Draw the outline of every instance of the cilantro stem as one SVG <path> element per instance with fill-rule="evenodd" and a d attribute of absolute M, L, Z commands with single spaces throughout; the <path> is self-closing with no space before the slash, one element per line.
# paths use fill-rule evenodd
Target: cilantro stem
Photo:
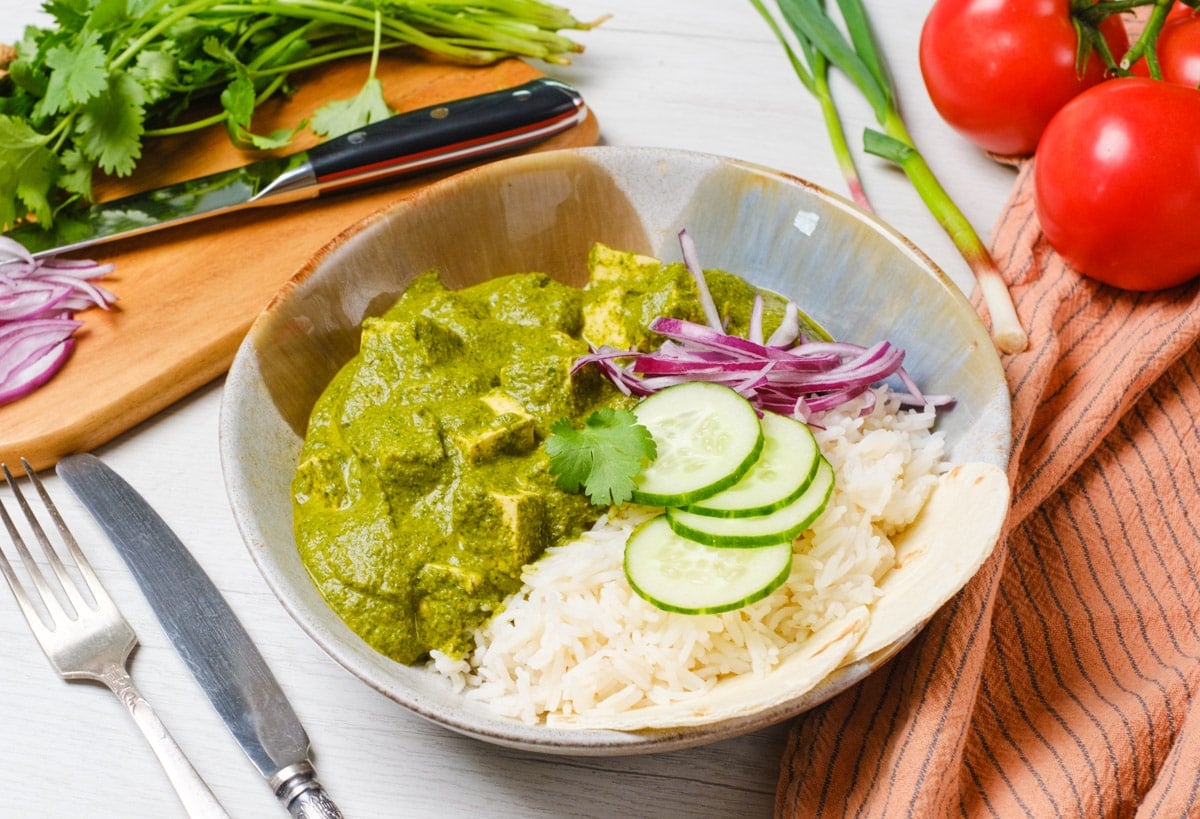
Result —
<path fill-rule="evenodd" d="M 850 80 L 871 107 L 883 133 L 867 128 L 864 133 L 864 150 L 898 165 L 904 172 L 925 206 L 950 238 L 974 275 L 991 318 L 993 337 L 1000 351 L 1014 353 L 1025 349 L 1028 342 L 999 269 L 983 241 L 941 184 L 916 146 L 899 111 L 884 58 L 876 44 L 861 0 L 837 0 L 845 33 L 821 0 L 776 0 L 781 14 L 799 39 L 810 43 Z"/>
<path fill-rule="evenodd" d="M 175 24 L 210 5 L 213 0 L 196 0 L 198 1 L 174 9 L 127 46 L 123 52 L 109 62 L 109 71 L 115 71 L 124 67 L 152 42 Z"/>
<path fill-rule="evenodd" d="M 374 40 L 372 46 L 372 55 L 369 70 L 369 78 L 373 78 L 376 76 L 381 48 L 382 34 L 382 16 L 378 8 L 376 8 L 375 15 L 375 25 Z"/>
<path fill-rule="evenodd" d="M 146 130 L 144 136 L 154 138 L 177 135 L 193 132 L 224 122 L 228 119 L 228 115 L 225 111 L 208 117 L 181 124 Z"/>
<path fill-rule="evenodd" d="M 293 45 L 304 41 L 310 27 L 306 25 L 287 32 L 284 36 L 275 38 L 271 44 L 257 53 L 246 67 L 253 77 L 256 68 L 273 64 L 274 60 L 289 52 Z M 239 47 L 246 47 L 250 40 L 260 31 L 270 33 L 269 21 L 264 20 L 255 26 L 248 27 L 239 43 Z"/>
<path fill-rule="evenodd" d="M 371 44 L 344 48 L 332 47 L 327 51 L 320 51 L 305 59 L 301 59 L 267 68 L 249 68 L 250 77 L 262 77 L 277 74 L 285 75 L 312 68 L 340 59 L 367 54 L 372 54 L 375 50 L 373 46 Z M 402 44 L 390 44 L 383 43 L 380 48 L 380 52 L 402 48 Z"/>

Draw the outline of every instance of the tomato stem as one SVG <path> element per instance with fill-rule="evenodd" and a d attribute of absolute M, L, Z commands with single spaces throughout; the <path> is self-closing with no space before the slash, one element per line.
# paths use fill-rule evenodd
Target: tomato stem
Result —
<path fill-rule="evenodd" d="M 1088 47 L 1095 48 L 1111 71 L 1128 76 L 1133 65 L 1140 59 L 1145 59 L 1149 75 L 1155 79 L 1161 79 L 1161 71 L 1158 61 L 1156 44 L 1166 18 L 1175 0 L 1101 0 L 1093 3 L 1088 0 L 1071 0 L 1070 11 L 1080 36 L 1081 60 L 1085 57 Z M 1118 63 L 1111 53 L 1103 36 L 1099 35 L 1098 26 L 1110 16 L 1127 14 L 1147 6 L 1151 8 L 1138 39 L 1126 50 Z"/>
<path fill-rule="evenodd" d="M 1103 0 L 1093 3 L 1088 0 L 1072 0 L 1071 7 L 1072 15 L 1086 24 L 1094 26 L 1113 14 L 1121 14 L 1133 11 L 1140 7 L 1156 1 L 1157 0 Z"/>
<path fill-rule="evenodd" d="M 1127 72 L 1136 61 L 1144 56 L 1153 78 L 1161 79 L 1161 73 L 1158 66 L 1156 44 L 1165 19 L 1175 0 L 1154 0 L 1153 7 L 1146 21 L 1145 26 L 1138 38 L 1125 53 L 1119 65 L 1120 70 Z"/>

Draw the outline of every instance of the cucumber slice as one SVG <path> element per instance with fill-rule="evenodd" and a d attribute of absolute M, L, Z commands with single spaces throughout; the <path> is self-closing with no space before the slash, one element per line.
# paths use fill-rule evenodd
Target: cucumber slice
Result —
<path fill-rule="evenodd" d="M 686 614 L 717 613 L 734 610 L 763 598 L 780 586 L 789 576 L 792 559 L 791 543 L 779 543 L 754 549 L 725 549 L 704 545 L 673 533 L 664 516 L 659 515 L 639 525 L 630 536 L 625 548 L 624 567 L 627 579 L 636 593 L 659 609 Z"/>
<path fill-rule="evenodd" d="M 757 413 L 749 401 L 728 387 L 706 382 L 688 382 L 661 390 L 642 400 L 634 410 L 639 422 L 649 430 L 657 446 L 657 457 L 635 478 L 636 486 L 631 498 L 635 503 L 654 506 L 684 506 L 711 496 L 737 482 L 759 457 L 763 444 L 763 434 Z"/>
<path fill-rule="evenodd" d="M 764 446 L 759 458 L 740 481 L 715 495 L 686 507 L 687 512 L 714 517 L 744 517 L 769 514 L 790 504 L 806 490 L 816 473 L 821 457 L 819 446 L 807 424 L 792 418 L 765 411 L 761 420 L 764 436 Z"/>
<path fill-rule="evenodd" d="M 817 472 L 809 486 L 801 496 L 790 504 L 770 514 L 750 517 L 722 518 L 694 514 L 682 509 L 668 508 L 666 514 L 669 527 L 681 536 L 716 547 L 749 547 L 762 546 L 791 540 L 808 528 L 824 509 L 833 488 L 834 478 L 832 466 L 822 456 Z"/>

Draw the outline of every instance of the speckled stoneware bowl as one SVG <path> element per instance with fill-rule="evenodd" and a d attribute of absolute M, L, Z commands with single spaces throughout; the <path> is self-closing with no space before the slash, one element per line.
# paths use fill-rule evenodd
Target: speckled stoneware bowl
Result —
<path fill-rule="evenodd" d="M 707 155 L 651 149 L 600 147 L 522 156 L 473 169 L 408 196 L 342 234 L 300 271 L 261 315 L 240 348 L 226 382 L 220 429 L 222 461 L 232 507 L 253 559 L 287 610 L 326 652 L 369 685 L 413 711 L 454 730 L 502 745 L 551 753 L 598 755 L 670 750 L 748 733 L 807 710 L 855 683 L 876 668 L 919 631 L 927 614 L 916 615 L 893 643 L 836 672 L 802 697 L 700 728 L 639 732 L 556 729 L 500 718 L 451 691 L 445 681 L 427 670 L 398 664 L 374 652 L 331 612 L 307 577 L 294 544 L 289 490 L 310 408 L 334 373 L 356 352 L 360 323 L 389 306 L 415 275 L 435 267 L 452 288 L 500 275 L 539 269 L 576 286 L 584 283 L 587 251 L 595 241 L 672 260 L 678 259 L 677 232 L 686 226 L 705 266 L 725 268 L 793 299 L 839 339 L 869 343 L 884 337 L 907 349 L 906 365 L 925 390 L 956 395 L 957 405 L 939 419 L 952 461 L 980 461 L 1005 469 L 1009 452 L 1010 410 L 1005 378 L 987 331 L 961 293 L 924 255 L 887 226 L 813 184 L 753 165 Z"/>

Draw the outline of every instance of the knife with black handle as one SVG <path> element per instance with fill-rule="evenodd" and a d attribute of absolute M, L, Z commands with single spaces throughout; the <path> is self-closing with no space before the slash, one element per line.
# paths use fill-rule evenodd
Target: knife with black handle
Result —
<path fill-rule="evenodd" d="M 8 233 L 37 256 L 60 254 L 237 210 L 294 202 L 398 176 L 412 175 L 525 148 L 546 140 L 583 122 L 588 112 L 580 94 L 569 85 L 549 78 L 539 78 L 514 87 L 461 99 L 400 114 L 323 142 L 305 152 L 269 159 L 92 206 L 79 217 L 61 216 L 50 232 L 29 224 Z"/>
<path fill-rule="evenodd" d="M 341 819 L 342 814 L 317 779 L 309 757 L 309 738 L 277 681 L 231 608 L 183 543 L 137 491 L 95 456 L 85 454 L 65 457 L 55 468 L 57 473 L 91 513 L 129 567 L 168 637 L 247 756 L 267 781 L 276 797 L 296 819 Z"/>

